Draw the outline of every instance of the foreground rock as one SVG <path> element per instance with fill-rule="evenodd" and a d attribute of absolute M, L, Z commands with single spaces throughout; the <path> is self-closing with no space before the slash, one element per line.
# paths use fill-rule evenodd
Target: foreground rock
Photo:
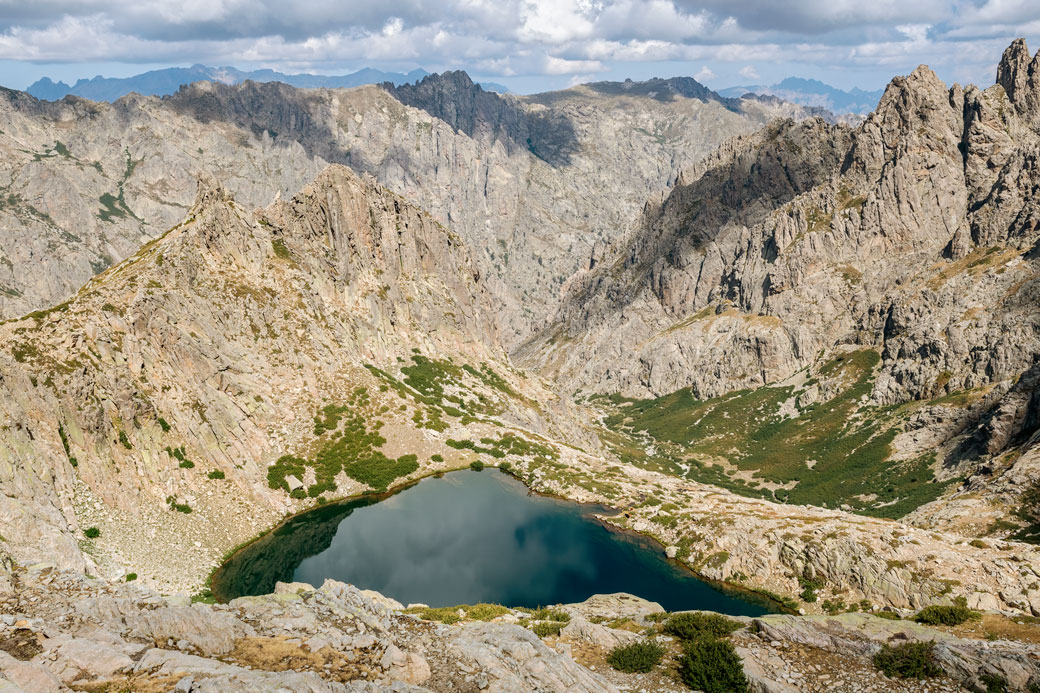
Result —
<path fill-rule="evenodd" d="M 76 690 L 174 690 L 182 693 L 273 690 L 314 693 L 357 691 L 541 691 L 546 692 L 683 691 L 672 670 L 680 649 L 676 640 L 659 632 L 660 607 L 630 595 L 598 595 L 582 603 L 557 606 L 572 619 L 559 635 L 542 640 L 526 628 L 511 622 L 529 614 L 508 611 L 491 622 L 465 621 L 450 626 L 403 614 L 390 599 L 331 580 L 316 589 L 309 585 L 280 583 L 273 594 L 237 599 L 226 605 L 191 603 L 184 596 L 163 597 L 132 582 L 112 583 L 43 566 L 24 568 L 7 562 L 3 572 L 8 584 L 0 593 L 0 691 L 29 693 Z M 1015 692 L 1040 681 L 1040 633 L 1025 629 L 1026 639 L 979 640 L 862 614 L 848 614 L 836 617 L 769 616 L 739 619 L 748 626 L 732 635 L 753 690 L 774 692 L 846 690 L 901 691 L 979 690 L 983 675 L 1000 676 Z M 882 645 L 921 640 L 934 642 L 944 676 L 921 683 L 886 679 L 873 668 L 869 659 Z M 648 637 L 658 640 L 668 651 L 664 663 L 645 674 L 624 674 L 610 669 L 605 657 L 613 647 Z"/>

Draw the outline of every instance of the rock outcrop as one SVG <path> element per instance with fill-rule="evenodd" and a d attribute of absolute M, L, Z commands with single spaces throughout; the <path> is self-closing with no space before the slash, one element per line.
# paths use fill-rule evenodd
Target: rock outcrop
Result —
<path fill-rule="evenodd" d="M 515 352 L 520 361 L 576 391 L 654 397 L 687 387 L 698 400 L 781 382 L 819 366 L 851 345 L 876 350 L 882 357 L 868 402 L 885 407 L 952 398 L 925 413 L 905 411 L 918 443 L 901 436 L 895 451 L 906 458 L 939 447 L 939 476 L 968 474 L 1035 428 L 1035 416 L 1012 414 L 1014 435 L 985 432 L 984 457 L 968 454 L 958 435 L 974 436 L 974 426 L 1002 421 L 1001 410 L 1020 406 L 1000 399 L 1040 359 L 1040 254 L 1040 213 L 1035 188 L 1040 126 L 1033 103 L 1040 99 L 1035 58 L 1030 60 L 1021 41 L 1006 51 L 992 88 L 946 86 L 925 66 L 892 81 L 875 112 L 853 130 L 816 121 L 780 124 L 732 141 L 681 178 L 664 201 L 647 203 L 642 227 L 608 253 L 598 252 L 593 269 L 572 281 L 556 322 Z M 985 403 L 971 410 L 949 403 L 965 396 Z"/>

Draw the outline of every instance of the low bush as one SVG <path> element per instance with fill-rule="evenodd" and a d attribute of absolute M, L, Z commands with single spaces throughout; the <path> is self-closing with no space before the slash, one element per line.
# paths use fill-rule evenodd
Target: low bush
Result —
<path fill-rule="evenodd" d="M 718 614 L 710 613 L 679 613 L 671 616 L 664 624 L 663 631 L 678 638 L 683 641 L 689 641 L 707 638 L 714 638 L 725 637 L 742 627 L 741 623 Z"/>
<path fill-rule="evenodd" d="M 662 660 L 664 653 L 664 648 L 656 642 L 650 641 L 641 641 L 625 645 L 616 646 L 608 655 L 607 662 L 616 670 L 629 673 L 643 673 L 651 671 Z"/>
<path fill-rule="evenodd" d="M 799 578 L 799 583 L 802 588 L 801 599 L 809 604 L 817 601 L 817 591 L 821 589 L 825 586 L 825 582 L 818 577 L 812 576 L 806 571 Z"/>
<path fill-rule="evenodd" d="M 1008 681 L 1002 676 L 987 673 L 980 676 L 981 683 L 986 686 L 986 693 L 1008 693 Z M 1036 690 L 1032 688 L 1029 690 Z"/>
<path fill-rule="evenodd" d="M 459 622 L 462 617 L 458 614 L 459 606 L 453 607 L 422 607 L 408 610 L 404 613 L 413 613 L 426 620 L 437 621 L 446 624 L 453 624 Z"/>
<path fill-rule="evenodd" d="M 439 454 L 435 454 L 431 455 L 431 461 L 439 463 L 443 462 L 444 460 L 443 456 Z"/>
<path fill-rule="evenodd" d="M 208 478 L 216 480 L 225 479 L 225 473 L 220 470 L 213 470 L 208 473 Z"/>
<path fill-rule="evenodd" d="M 170 431 L 171 427 L 165 419 L 160 416 L 157 420 L 163 432 L 166 433 Z"/>
<path fill-rule="evenodd" d="M 137 580 L 138 576 L 136 573 L 130 572 L 132 573 L 128 573 L 125 577 L 125 581 L 127 582 L 131 582 Z"/>
<path fill-rule="evenodd" d="M 887 676 L 908 679 L 922 679 L 941 675 L 942 671 L 935 659 L 933 642 L 908 642 L 893 646 L 884 645 L 880 651 L 874 655 L 873 661 L 875 666 Z"/>
<path fill-rule="evenodd" d="M 118 439 L 120 443 L 124 448 L 128 449 L 132 449 L 132 445 L 128 439 L 127 435 L 124 430 L 120 430 L 118 434 Z"/>
<path fill-rule="evenodd" d="M 479 603 L 467 609 L 467 618 L 480 621 L 489 621 L 510 611 L 507 607 L 495 604 Z"/>
<path fill-rule="evenodd" d="M 564 623 L 557 621 L 547 621 L 533 624 L 531 627 L 532 631 L 539 637 L 544 637 L 558 635 L 564 626 Z"/>
<path fill-rule="evenodd" d="M 190 460 L 185 459 L 179 463 L 179 467 L 181 468 L 190 469 L 195 467 L 194 463 Z"/>
<path fill-rule="evenodd" d="M 476 460 L 470 463 L 470 468 L 475 471 L 483 471 L 484 465 L 480 460 Z"/>
<path fill-rule="evenodd" d="M 84 536 L 89 539 L 95 539 L 99 537 L 101 533 L 97 527 L 89 527 L 84 530 Z"/>
<path fill-rule="evenodd" d="M 982 617 L 979 613 L 961 605 L 931 605 L 923 609 L 915 615 L 913 621 L 927 625 L 938 625 L 955 626 Z"/>
<path fill-rule="evenodd" d="M 531 613 L 531 619 L 536 620 L 553 621 L 565 623 L 569 622 L 571 618 L 570 614 L 559 609 L 544 607 L 536 610 Z"/>
<path fill-rule="evenodd" d="M 683 683 L 693 689 L 709 693 L 747 693 L 748 683 L 743 671 L 742 661 L 730 642 L 712 638 L 702 638 L 685 643 L 682 655 L 679 660 L 679 676 Z"/>

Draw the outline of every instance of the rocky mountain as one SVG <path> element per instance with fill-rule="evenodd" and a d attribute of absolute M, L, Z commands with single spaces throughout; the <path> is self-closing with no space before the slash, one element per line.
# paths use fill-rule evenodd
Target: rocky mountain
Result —
<path fill-rule="evenodd" d="M 454 462 L 467 453 L 445 446 L 447 434 L 501 437 L 504 423 L 550 434 L 568 419 L 567 407 L 537 383 L 516 383 L 504 359 L 486 285 L 459 237 L 401 199 L 341 167 L 331 167 L 291 199 L 250 215 L 218 185 L 203 183 L 186 220 L 83 287 L 70 301 L 0 326 L 4 434 L 1 513 L 8 548 L 16 557 L 43 552 L 59 565 L 105 573 L 130 564 L 168 586 L 191 584 L 217 556 L 305 499 L 377 489 L 427 468 L 435 451 Z M 75 537 L 87 526 L 98 526 L 103 537 L 85 554 Z M 180 547 L 180 560 L 152 550 L 156 544 Z"/>
<path fill-rule="evenodd" d="M 855 129 L 770 98 L 728 101 L 688 79 L 593 85 L 529 97 L 489 94 L 460 72 L 428 77 L 412 85 L 303 90 L 276 83 L 194 84 L 164 98 L 130 95 L 108 105 L 70 97 L 54 103 L 7 91 L 0 100 L 3 321 L 0 333 L 0 690 L 299 690 L 673 690 L 681 642 L 661 635 L 659 607 L 627 595 L 603 595 L 543 613 L 489 605 L 411 608 L 340 583 L 276 585 L 274 594 L 212 605 L 206 592 L 207 578 L 231 551 L 305 509 L 400 487 L 429 474 L 494 464 L 541 493 L 617 508 L 603 523 L 659 540 L 665 554 L 708 579 L 764 597 L 787 613 L 728 624 L 718 646 L 743 658 L 742 671 L 757 691 L 921 690 L 876 672 L 873 656 L 903 642 L 928 652 L 929 691 L 1039 686 L 1040 547 L 1024 543 L 1040 513 L 1037 154 L 1040 149 L 1040 62 L 1018 41 L 1004 53 L 993 88 L 946 87 L 926 66 L 891 82 L 875 112 Z M 669 658 L 646 674 L 617 673 L 606 663 L 611 647 L 655 637 Z M 936 604 L 987 612 L 977 620 L 938 629 L 901 619 Z M 290 551 L 328 542 L 338 516 L 333 504 Z"/>
<path fill-rule="evenodd" d="M 346 75 L 332 76 L 308 74 L 287 74 L 268 69 L 245 71 L 232 67 L 213 67 L 197 64 L 187 68 L 170 68 L 155 70 L 124 78 L 108 78 L 100 76 L 79 79 L 73 85 L 43 77 L 26 88 L 26 92 L 40 100 L 55 101 L 69 95 L 95 101 L 113 102 L 131 93 L 143 95 L 168 95 L 189 84 L 201 81 L 210 81 L 223 84 L 239 84 L 246 81 L 261 82 L 279 82 L 302 88 L 347 88 L 384 82 L 399 84 L 418 80 L 430 74 L 419 68 L 405 74 L 388 72 L 367 68 Z"/>
<path fill-rule="evenodd" d="M 874 110 L 885 90 L 863 90 L 856 87 L 848 91 L 839 89 L 814 79 L 788 77 L 773 85 L 736 86 L 720 90 L 720 94 L 729 98 L 742 98 L 749 94 L 775 96 L 789 102 L 809 107 L 819 107 L 838 114 L 848 114 L 865 115 Z"/>
<path fill-rule="evenodd" d="M 995 87 L 946 87 L 926 66 L 891 82 L 877 109 L 855 130 L 816 121 L 778 123 L 750 136 L 734 139 L 681 177 L 665 199 L 647 204 L 642 227 L 608 253 L 591 256 L 586 274 L 574 280 L 555 324 L 519 349 L 520 361 L 581 392 L 653 397 L 681 392 L 620 413 L 619 426 L 678 444 L 676 464 L 727 456 L 736 465 L 722 483 L 750 482 L 742 491 L 819 504 L 841 504 L 882 513 L 894 503 L 904 512 L 935 497 L 938 483 L 972 477 L 947 491 L 987 501 L 940 504 L 929 513 L 935 523 L 969 522 L 976 533 L 1017 512 L 1019 493 L 996 481 L 1007 473 L 1020 480 L 1036 473 L 1037 404 L 1033 382 L 1040 349 L 1037 207 L 1033 169 L 1038 143 L 1036 67 L 1023 42 L 1015 42 L 1002 58 Z M 715 441 L 711 446 L 691 430 L 668 428 L 656 418 L 685 407 L 706 407 L 697 428 Z M 815 467 L 756 452 L 764 441 L 816 463 Z M 876 489 L 892 473 L 907 474 L 906 489 L 890 483 L 890 495 Z M 857 426 L 819 414 L 843 409 Z M 914 491 L 910 485 L 930 478 L 930 486 Z M 849 469 L 850 450 L 856 450 L 857 466 Z M 701 478 L 719 471 L 691 471 Z"/>
<path fill-rule="evenodd" d="M 133 253 L 140 245 L 178 222 L 192 202 L 196 172 L 213 172 L 243 205 L 256 206 L 295 192 L 331 162 L 369 173 L 424 208 L 467 240 L 481 271 L 496 287 L 493 293 L 506 341 L 513 344 L 554 309 L 563 283 L 597 244 L 622 235 L 635 221 L 645 199 L 732 134 L 752 132 L 773 117 L 778 106 L 748 100 L 738 112 L 716 100 L 680 97 L 665 102 L 641 95 L 612 94 L 586 87 L 525 98 L 486 92 L 462 73 L 450 73 L 398 88 L 361 87 L 353 90 L 301 90 L 277 83 L 229 85 L 200 82 L 164 98 L 129 95 L 109 105 L 72 98 L 49 104 L 17 92 L 4 91 L 0 100 L 0 148 L 5 154 L 0 176 L 0 315 L 14 316 L 64 300 L 94 274 Z M 29 262 L 41 271 L 28 273 L 17 270 Z"/>

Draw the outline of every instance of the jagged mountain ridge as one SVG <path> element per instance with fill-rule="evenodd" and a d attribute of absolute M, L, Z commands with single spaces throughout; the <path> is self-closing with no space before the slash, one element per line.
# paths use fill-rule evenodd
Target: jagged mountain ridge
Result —
<path fill-rule="evenodd" d="M 599 239 L 610 239 L 629 229 L 647 195 L 666 186 L 678 170 L 691 164 L 735 132 L 752 132 L 772 117 L 775 107 L 749 101 L 741 115 L 712 102 L 681 98 L 664 103 L 647 97 L 606 95 L 584 88 L 524 98 L 486 93 L 460 73 L 428 78 L 423 83 L 400 88 L 416 107 L 406 106 L 385 89 L 368 86 L 349 90 L 304 90 L 277 83 L 229 85 L 199 82 L 163 99 L 129 95 L 110 105 L 70 98 L 56 103 L 40 102 L 22 93 L 4 91 L 0 106 L 0 149 L 6 154 L 0 176 L 0 222 L 6 230 L 0 245 L 0 315 L 13 316 L 63 300 L 96 272 L 130 255 L 142 244 L 179 221 L 192 202 L 196 172 L 211 171 L 246 206 L 266 205 L 277 195 L 291 195 L 331 162 L 367 172 L 423 207 L 466 239 L 494 289 L 506 341 L 511 343 L 540 323 L 556 304 L 562 284 Z M 542 153 L 527 144 L 531 128 L 549 138 Z M 554 160 L 556 137 L 546 125 L 568 134 Z M 29 262 L 43 271 L 31 275 L 17 270 Z M 465 123 L 445 110 L 448 106 L 467 116 Z"/>
<path fill-rule="evenodd" d="M 1022 400 L 1016 381 L 1030 382 L 1040 351 L 1040 319 L 1035 308 L 1040 297 L 1035 162 L 1038 153 L 1037 58 L 1030 58 L 1023 41 L 1014 43 L 1003 56 L 994 88 L 946 87 L 926 66 L 890 84 L 876 111 L 854 130 L 822 123 L 784 124 L 731 142 L 684 177 L 663 202 L 647 204 L 643 226 L 612 252 L 595 256 L 592 271 L 575 280 L 555 325 L 518 350 L 523 364 L 536 365 L 573 389 L 646 397 L 688 388 L 694 398 L 708 399 L 746 388 L 785 383 L 848 348 L 870 348 L 881 355 L 871 388 L 871 401 L 885 407 L 967 395 L 968 406 L 950 406 L 947 400 L 909 416 L 892 448 L 897 459 L 938 449 L 937 475 L 973 474 L 982 462 L 1029 440 L 1036 425 L 1036 405 Z M 1001 457 L 973 489 L 989 486 L 1012 462 Z M 1036 452 L 1019 457 L 1017 478 L 1029 478 Z M 988 436 L 975 425 L 995 431 L 992 441 L 969 445 L 965 440 Z M 1017 492 L 1003 497 L 1005 512 L 1015 511 Z M 1004 393 L 1020 404 L 1000 404 Z"/>
<path fill-rule="evenodd" d="M 170 68 L 155 70 L 124 78 L 108 78 L 100 76 L 79 79 L 72 85 L 42 77 L 24 90 L 40 100 L 56 101 L 70 95 L 95 101 L 113 102 L 130 93 L 145 95 L 167 95 L 175 93 L 180 87 L 199 81 L 212 81 L 227 84 L 237 84 L 248 80 L 256 82 L 280 82 L 302 88 L 347 88 L 384 82 L 402 83 L 418 80 L 430 73 L 418 68 L 405 74 L 388 72 L 367 68 L 346 75 L 332 76 L 308 74 L 287 74 L 268 69 L 244 71 L 233 67 L 213 67 L 197 64 L 187 68 Z"/>

